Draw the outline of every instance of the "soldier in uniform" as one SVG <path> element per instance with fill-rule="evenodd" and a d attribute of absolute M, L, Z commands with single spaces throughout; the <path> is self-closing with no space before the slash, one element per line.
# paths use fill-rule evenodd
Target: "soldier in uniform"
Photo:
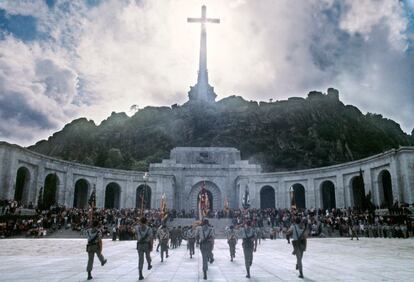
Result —
<path fill-rule="evenodd" d="M 189 251 L 190 255 L 190 259 L 195 253 L 195 246 L 196 234 L 197 236 L 196 231 L 194 225 L 187 230 L 185 235 L 186 235 L 188 246 Z"/>
<path fill-rule="evenodd" d="M 152 235 L 153 233 L 151 229 L 147 224 L 147 220 L 144 216 L 140 220 L 140 225 L 137 225 L 136 228 L 137 244 L 138 258 L 139 280 L 143 280 L 144 278 L 142 273 L 144 261 L 144 253 L 146 258 L 148 266 L 148 270 L 152 269 L 150 253 L 152 248 Z"/>
<path fill-rule="evenodd" d="M 208 220 L 204 219 L 202 223 L 202 226 L 197 227 L 196 237 L 200 245 L 200 250 L 202 254 L 203 266 L 203 279 L 206 280 L 207 278 L 208 262 L 209 260 L 212 256 L 212 252 L 214 241 L 214 230 L 209 224 Z"/>
<path fill-rule="evenodd" d="M 177 232 L 176 227 L 173 227 L 173 228 L 170 233 L 171 243 L 171 248 L 173 249 L 177 247 L 177 242 L 176 244 L 177 238 Z"/>
<path fill-rule="evenodd" d="M 237 240 L 238 240 L 236 230 L 235 232 L 234 227 L 232 224 L 229 229 L 226 232 L 227 240 L 229 247 L 230 251 L 231 263 L 235 257 Z"/>
<path fill-rule="evenodd" d="M 159 227 L 157 234 L 158 240 L 159 238 L 159 243 L 161 247 L 161 262 L 163 262 L 164 255 L 164 251 L 166 254 L 166 258 L 168 258 L 168 243 L 170 235 L 169 231 L 166 225 L 164 223 L 163 225 Z"/>
<path fill-rule="evenodd" d="M 102 236 L 101 232 L 98 227 L 99 227 L 99 223 L 98 221 L 94 221 L 92 227 L 93 228 L 88 229 L 87 232 L 87 237 L 88 241 L 86 251 L 87 249 L 88 255 L 87 271 L 88 275 L 87 280 L 91 280 L 93 278 L 91 274 L 93 268 L 94 256 L 96 254 L 101 263 L 102 266 L 106 264 L 107 261 L 102 254 Z"/>
<path fill-rule="evenodd" d="M 252 228 L 251 223 L 250 221 L 246 221 L 244 227 L 240 228 L 239 233 L 239 237 L 243 240 L 242 244 L 245 262 L 245 265 L 247 273 L 246 278 L 250 278 L 250 268 L 252 264 L 253 258 L 253 252 L 255 252 L 257 247 L 257 243 L 256 238 L 257 236 L 254 228 Z"/>
<path fill-rule="evenodd" d="M 299 272 L 299 278 L 304 278 L 303 273 L 303 269 L 302 262 L 303 254 L 306 249 L 307 241 L 306 242 L 307 234 L 307 228 L 306 223 L 302 222 L 300 217 L 296 217 L 295 222 L 290 228 L 288 231 L 288 235 L 292 235 L 292 244 L 294 249 L 292 254 L 296 255 L 297 261 L 296 268 Z"/>
<path fill-rule="evenodd" d="M 177 247 L 181 246 L 182 241 L 183 237 L 183 231 L 181 227 L 182 226 L 178 226 L 177 233 Z"/>

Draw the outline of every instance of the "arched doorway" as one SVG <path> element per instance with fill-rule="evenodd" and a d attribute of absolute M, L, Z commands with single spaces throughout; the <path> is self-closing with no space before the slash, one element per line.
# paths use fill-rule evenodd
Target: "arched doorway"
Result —
<path fill-rule="evenodd" d="M 392 186 L 391 175 L 388 170 L 382 170 L 379 175 L 378 184 L 379 182 L 380 191 L 380 195 L 381 205 L 387 208 L 391 208 L 393 204 L 393 195 Z"/>
<path fill-rule="evenodd" d="M 53 204 L 54 206 L 57 202 L 57 192 L 58 190 L 59 180 L 56 174 L 52 173 L 53 174 L 48 174 L 45 179 L 44 185 L 43 198 L 43 208 L 45 209 L 49 209 Z"/>
<path fill-rule="evenodd" d="M 297 208 L 304 209 L 306 208 L 305 189 L 303 185 L 298 183 L 297 183 L 293 185 L 292 185 L 294 197 L 294 204 L 295 204 Z"/>
<path fill-rule="evenodd" d="M 120 206 L 120 200 L 121 188 L 118 183 L 112 182 L 106 186 L 105 193 L 105 208 L 114 208 L 118 209 Z"/>
<path fill-rule="evenodd" d="M 260 208 L 262 209 L 266 209 L 270 208 L 274 209 L 275 207 L 275 191 L 273 187 L 269 186 L 265 186 L 261 188 L 260 193 Z"/>
<path fill-rule="evenodd" d="M 221 192 L 217 185 L 214 183 L 210 181 L 205 181 L 203 185 L 203 181 L 199 181 L 201 182 L 196 183 L 191 189 L 188 199 L 188 200 L 184 207 L 187 210 L 191 210 L 198 211 L 198 208 L 199 194 L 204 184 L 204 187 L 207 192 L 209 198 L 210 206 L 210 210 L 215 209 L 219 210 L 223 209 L 223 204 L 222 199 Z"/>
<path fill-rule="evenodd" d="M 21 167 L 17 170 L 15 186 L 14 200 L 18 201 L 20 203 L 26 204 L 28 201 L 28 196 L 30 180 L 30 174 L 29 170 L 25 167 Z"/>
<path fill-rule="evenodd" d="M 151 207 L 151 190 L 150 186 L 146 185 L 140 185 L 136 190 L 136 203 L 135 207 L 139 210 L 142 206 L 143 203 L 144 209 L 150 209 Z"/>
<path fill-rule="evenodd" d="M 89 191 L 89 184 L 87 180 L 83 179 L 80 179 L 76 181 L 75 185 L 74 198 L 73 207 L 78 208 L 82 208 L 82 209 L 87 207 Z"/>
<path fill-rule="evenodd" d="M 334 208 L 336 208 L 335 189 L 335 186 L 333 182 L 331 181 L 324 181 L 321 185 L 321 192 L 322 202 L 322 206 L 324 210 L 328 209 L 330 210 Z"/>
<path fill-rule="evenodd" d="M 364 184 L 363 178 L 360 176 L 356 176 L 351 179 L 351 183 L 353 200 L 353 207 L 359 208 L 363 208 L 364 206 L 365 193 Z"/>

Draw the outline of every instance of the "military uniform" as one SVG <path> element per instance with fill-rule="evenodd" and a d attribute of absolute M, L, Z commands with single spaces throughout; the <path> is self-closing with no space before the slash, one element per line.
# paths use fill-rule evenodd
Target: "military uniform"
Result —
<path fill-rule="evenodd" d="M 168 257 L 168 243 L 170 235 L 168 228 L 162 226 L 158 229 L 157 236 L 159 240 L 159 243 L 161 247 L 161 262 L 163 262 L 164 255 L 164 251 L 166 253 L 166 257 Z"/>
<path fill-rule="evenodd" d="M 142 274 L 143 267 L 144 261 L 144 253 L 146 258 L 148 266 L 148 270 L 152 269 L 150 253 L 152 248 L 152 229 L 146 225 L 145 224 L 141 224 L 136 226 L 137 245 L 138 257 L 139 280 L 142 280 L 144 278 Z"/>
<path fill-rule="evenodd" d="M 306 242 L 307 234 L 306 225 L 296 223 L 292 225 L 288 231 L 288 233 L 292 235 L 292 244 L 294 248 L 293 254 L 296 255 L 297 260 L 296 269 L 300 272 L 299 277 L 303 279 L 303 269 L 302 262 L 303 254 L 306 250 Z"/>
<path fill-rule="evenodd" d="M 245 226 L 239 230 L 239 237 L 243 240 L 242 244 L 245 262 L 245 265 L 247 273 L 246 277 L 250 279 L 250 268 L 252 264 L 253 258 L 253 252 L 256 251 L 256 239 L 257 235 L 255 229 L 250 226 Z"/>
<path fill-rule="evenodd" d="M 94 257 L 95 255 L 96 254 L 101 263 L 102 267 L 107 261 L 102 254 L 102 240 L 101 242 L 102 236 L 101 231 L 95 227 L 92 228 L 87 230 L 87 237 L 88 241 L 86 251 L 87 249 L 88 257 L 87 269 L 88 275 L 88 280 L 92 279 L 91 272 L 93 268 Z"/>
<path fill-rule="evenodd" d="M 232 228 L 231 228 L 227 230 L 226 234 L 230 252 L 231 262 L 235 258 L 236 248 L 237 241 L 238 239 L 236 231 Z"/>
<path fill-rule="evenodd" d="M 204 276 L 203 279 L 207 279 L 208 262 L 212 257 L 212 252 L 214 241 L 214 229 L 210 226 L 208 225 L 208 221 L 205 221 L 207 222 L 202 224 L 204 225 L 198 227 L 197 230 L 196 237 L 200 244 L 200 250 L 202 254 L 203 266 L 203 272 Z"/>
<path fill-rule="evenodd" d="M 194 228 L 191 228 L 186 231 L 186 235 L 188 246 L 189 251 L 190 255 L 190 259 L 195 253 L 195 248 L 196 232 Z"/>

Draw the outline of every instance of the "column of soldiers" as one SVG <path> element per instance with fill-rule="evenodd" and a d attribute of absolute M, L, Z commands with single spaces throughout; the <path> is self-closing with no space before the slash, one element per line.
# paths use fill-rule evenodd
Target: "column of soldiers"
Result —
<path fill-rule="evenodd" d="M 187 240 L 187 247 L 191 259 L 195 253 L 195 244 L 199 245 L 202 259 L 203 280 L 207 279 L 208 264 L 214 262 L 213 249 L 214 249 L 215 231 L 207 219 L 203 219 L 200 226 L 195 225 L 183 228 L 174 228 L 170 231 L 164 222 L 156 231 L 149 226 L 146 218 L 142 216 L 135 228 L 137 243 L 139 280 L 144 280 L 143 271 L 144 260 L 147 260 L 148 270 L 152 269 L 151 258 L 150 253 L 153 248 L 153 240 L 158 239 L 157 252 L 161 247 L 161 262 L 168 258 L 169 240 L 171 240 L 171 247 L 176 248 L 181 245 L 181 239 Z M 242 246 L 246 271 L 246 278 L 250 278 L 254 252 L 257 250 L 257 245 L 261 238 L 261 231 L 252 226 L 251 220 L 246 220 L 243 225 L 226 227 L 226 235 L 230 253 L 230 261 L 233 262 L 236 256 L 236 246 L 240 238 L 242 241 Z M 303 255 L 306 249 L 306 241 L 308 230 L 306 223 L 302 221 L 298 215 L 286 234 L 292 238 L 293 252 L 297 259 L 296 268 L 299 272 L 299 277 L 303 278 L 303 270 L 302 261 Z M 87 251 L 88 253 L 88 263 L 87 268 L 88 276 L 88 280 L 92 279 L 92 271 L 94 255 L 97 255 L 102 265 L 106 264 L 107 260 L 102 256 L 102 246 L 101 235 L 98 222 L 94 222 L 93 227 L 87 231 L 88 239 Z"/>

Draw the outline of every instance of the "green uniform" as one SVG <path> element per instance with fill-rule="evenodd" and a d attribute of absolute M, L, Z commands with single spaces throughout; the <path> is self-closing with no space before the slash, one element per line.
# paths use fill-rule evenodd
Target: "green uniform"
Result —
<path fill-rule="evenodd" d="M 203 270 L 205 273 L 208 269 L 208 262 L 211 257 L 212 259 L 212 252 L 214 241 L 214 229 L 208 225 L 204 225 L 199 227 L 198 227 L 196 235 L 197 240 L 199 240 L 200 244 L 200 250 L 202 254 L 203 266 Z"/>
<path fill-rule="evenodd" d="M 195 246 L 196 234 L 197 236 L 196 231 L 191 228 L 187 230 L 185 235 L 186 235 L 188 246 L 188 247 L 190 254 L 190 259 L 195 253 Z"/>
<path fill-rule="evenodd" d="M 257 235 L 255 229 L 251 227 L 244 227 L 239 230 L 239 236 L 243 241 L 242 245 L 244 254 L 245 264 L 246 269 L 247 273 L 247 277 L 250 277 L 250 268 L 252 264 L 253 260 L 253 251 L 255 251 L 256 246 L 255 244 Z"/>
<path fill-rule="evenodd" d="M 226 234 L 230 252 L 231 262 L 235 258 L 236 248 L 236 246 L 238 238 L 235 230 L 234 229 L 230 229 L 228 230 L 227 230 Z"/>
<path fill-rule="evenodd" d="M 96 228 L 92 228 L 88 230 L 87 231 L 87 236 L 88 240 L 87 247 L 88 259 L 87 268 L 87 272 L 91 272 L 93 268 L 94 257 L 95 255 L 96 254 L 102 265 L 105 264 L 105 259 L 102 254 L 102 251 L 100 243 L 102 236 L 100 231 Z"/>
<path fill-rule="evenodd" d="M 153 233 L 151 228 L 145 225 L 140 225 L 136 226 L 137 243 L 138 259 L 138 266 L 140 277 L 142 276 L 142 273 L 144 261 L 144 253 L 146 258 L 148 266 L 148 270 L 152 268 L 151 263 L 151 259 L 150 254 L 152 247 L 152 235 Z"/>
<path fill-rule="evenodd" d="M 168 243 L 170 234 L 168 228 L 166 227 L 162 227 L 162 226 L 158 229 L 157 233 L 157 237 L 158 237 L 161 248 L 161 262 L 163 262 L 164 254 L 165 253 L 166 253 L 166 257 L 168 257 Z"/>

